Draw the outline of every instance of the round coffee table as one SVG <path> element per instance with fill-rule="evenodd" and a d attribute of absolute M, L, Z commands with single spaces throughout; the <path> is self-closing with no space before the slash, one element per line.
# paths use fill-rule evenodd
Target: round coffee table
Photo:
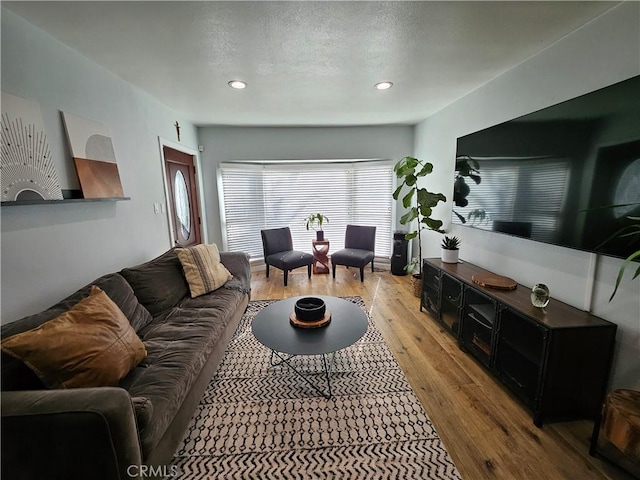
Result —
<path fill-rule="evenodd" d="M 252 323 L 252 331 L 257 340 L 271 350 L 271 365 L 285 364 L 316 391 L 326 398 L 331 398 L 330 367 L 325 357 L 351 345 L 361 338 L 367 330 L 368 324 L 368 317 L 360 307 L 353 303 L 337 297 L 312 295 L 323 300 L 331 314 L 331 320 L 329 324 L 323 327 L 310 329 L 295 327 L 290 323 L 289 314 L 294 311 L 294 305 L 297 300 L 304 297 L 292 297 L 278 301 L 261 310 L 255 317 Z M 321 355 L 327 388 L 323 390 L 292 364 L 290 360 L 298 355 Z M 274 356 L 278 357 L 280 361 L 274 362 Z"/>

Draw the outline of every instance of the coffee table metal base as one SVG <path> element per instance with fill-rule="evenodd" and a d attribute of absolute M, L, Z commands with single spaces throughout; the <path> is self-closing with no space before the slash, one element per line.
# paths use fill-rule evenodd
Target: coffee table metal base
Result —
<path fill-rule="evenodd" d="M 304 381 L 319 394 L 329 400 L 332 396 L 330 377 L 331 369 L 335 355 L 335 352 L 331 353 L 331 361 L 327 362 L 326 356 L 329 354 L 321 354 L 322 359 L 323 371 L 326 382 L 326 389 L 323 389 L 309 379 L 309 375 L 295 367 L 290 361 L 290 360 L 299 355 L 283 354 L 272 349 L 271 352 L 270 362 L 271 366 L 277 366 L 284 364 L 300 378 Z M 278 357 L 279 361 L 274 361 L 274 357 Z"/>

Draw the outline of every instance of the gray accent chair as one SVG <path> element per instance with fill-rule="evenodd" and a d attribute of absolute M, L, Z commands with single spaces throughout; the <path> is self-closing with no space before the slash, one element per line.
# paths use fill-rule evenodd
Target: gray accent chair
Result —
<path fill-rule="evenodd" d="M 331 255 L 333 278 L 335 278 L 336 266 L 341 265 L 348 267 L 358 267 L 360 270 L 360 277 L 362 283 L 364 280 L 364 268 L 370 261 L 372 273 L 374 269 L 375 245 L 375 238 L 376 226 L 367 226 L 347 225 L 345 237 L 345 248 L 336 252 Z"/>
<path fill-rule="evenodd" d="M 307 265 L 308 277 L 311 278 L 311 270 L 313 262 L 313 255 L 305 252 L 293 250 L 293 244 L 291 234 L 289 227 L 282 228 L 270 229 L 261 230 L 264 255 L 264 259 L 266 266 L 266 277 L 269 278 L 269 269 L 271 265 L 284 271 L 284 286 L 286 287 L 288 283 L 288 271 Z"/>

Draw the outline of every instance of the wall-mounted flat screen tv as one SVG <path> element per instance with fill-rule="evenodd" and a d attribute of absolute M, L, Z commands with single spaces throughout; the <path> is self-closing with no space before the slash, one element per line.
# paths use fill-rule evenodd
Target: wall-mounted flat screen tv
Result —
<path fill-rule="evenodd" d="M 640 249 L 640 234 L 607 239 L 625 228 L 639 224 L 640 210 L 640 75 L 627 80 L 553 106 L 462 137 L 457 140 L 456 165 L 452 222 L 456 224 L 528 238 L 537 241 L 624 258 Z"/>

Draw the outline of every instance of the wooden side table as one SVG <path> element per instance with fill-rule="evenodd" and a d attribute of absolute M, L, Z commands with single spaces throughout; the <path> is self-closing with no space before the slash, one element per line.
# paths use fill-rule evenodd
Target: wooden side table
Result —
<path fill-rule="evenodd" d="M 330 270 L 329 267 L 328 253 L 330 245 L 330 242 L 327 240 L 312 240 L 313 258 L 313 274 L 328 274 Z"/>

